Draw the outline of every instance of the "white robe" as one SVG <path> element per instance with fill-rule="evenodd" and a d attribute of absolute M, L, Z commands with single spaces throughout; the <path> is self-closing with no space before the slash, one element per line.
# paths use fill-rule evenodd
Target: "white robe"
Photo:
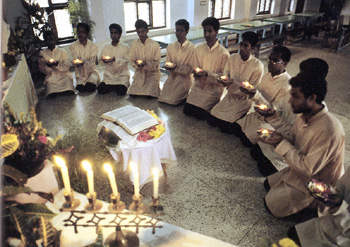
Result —
<path fill-rule="evenodd" d="M 187 103 L 191 104 L 198 107 L 210 112 L 213 106 L 219 102 L 223 92 L 223 87 L 221 83 L 217 81 L 217 77 L 223 74 L 225 64 L 229 56 L 229 52 L 221 45 L 216 41 L 215 45 L 210 49 L 206 42 L 200 45 L 196 49 L 195 54 L 197 66 L 209 73 L 207 77 L 200 77 L 198 80 L 197 78 L 193 87 L 192 87 L 187 99 Z"/>
<path fill-rule="evenodd" d="M 128 67 L 129 59 L 129 55 L 130 49 L 125 43 L 119 42 L 115 47 L 110 43 L 104 45 L 102 49 L 100 59 L 99 61 L 101 65 L 105 67 L 104 76 L 102 81 L 108 85 L 123 85 L 129 88 L 130 82 L 130 75 Z M 103 62 L 101 58 L 107 55 L 111 57 L 115 56 L 115 61 L 108 63 Z"/>
<path fill-rule="evenodd" d="M 176 69 L 169 71 L 169 76 L 165 82 L 159 98 L 160 102 L 176 105 L 180 103 L 187 98 L 189 90 L 192 84 L 192 77 L 191 75 L 195 65 L 195 58 L 194 56 L 195 48 L 194 44 L 186 40 L 182 45 L 177 41 L 171 44 L 167 47 L 167 51 L 166 62 L 171 62 L 176 64 Z"/>
<path fill-rule="evenodd" d="M 98 52 L 98 47 L 92 41 L 88 40 L 86 45 L 84 46 L 77 40 L 71 44 L 70 49 L 72 54 L 73 60 L 78 58 L 84 61 L 83 66 L 79 68 L 75 66 L 75 74 L 77 85 L 84 85 L 88 82 L 98 85 L 100 81 L 100 79 L 97 68 L 96 64 Z"/>
<path fill-rule="evenodd" d="M 256 86 L 260 83 L 263 73 L 264 69 L 263 65 L 260 60 L 251 55 L 246 62 L 242 60 L 239 54 L 235 54 L 230 56 L 225 66 L 225 70 L 224 74 L 234 81 L 233 83 L 227 86 L 228 94 L 212 109 L 211 114 L 217 118 L 228 122 L 233 123 L 245 114 L 251 108 L 252 101 L 248 99 L 248 96 L 240 91 L 239 87 L 242 82 L 248 81 L 251 85 Z"/>
<path fill-rule="evenodd" d="M 296 225 L 296 229 L 300 240 L 303 247 L 350 247 L 350 178 L 350 169 L 348 169 L 344 175 L 340 178 L 336 185 L 336 189 L 340 195 L 344 198 L 343 203 L 337 212 L 331 214 L 329 213 L 325 215 L 310 220 L 300 224 Z"/>
<path fill-rule="evenodd" d="M 279 217 L 284 217 L 298 212 L 316 202 L 314 198 L 309 193 L 305 185 L 311 178 L 315 178 L 333 186 L 344 172 L 345 138 L 345 132 L 342 125 L 339 120 L 329 113 L 325 106 L 320 112 L 310 118 L 306 124 L 302 114 L 298 115 L 290 132 L 283 133 L 285 138 L 274 148 L 277 153 L 285 158 L 288 167 L 268 177 L 268 182 L 271 188 L 265 198 L 268 207 L 274 216 Z M 278 132 L 280 126 L 273 124 L 272 125 Z"/>
<path fill-rule="evenodd" d="M 133 81 L 129 89 L 128 93 L 131 95 L 142 95 L 147 96 L 158 97 L 160 92 L 159 83 L 160 85 L 160 47 L 157 42 L 147 38 L 144 44 L 142 43 L 140 39 L 136 40 L 131 44 L 130 53 L 130 61 L 131 65 L 135 68 L 135 73 L 133 77 Z M 141 59 L 145 64 L 144 66 L 140 67 L 136 65 L 135 61 Z"/>
<path fill-rule="evenodd" d="M 68 53 L 63 49 L 56 47 L 52 50 L 48 49 L 42 50 L 39 55 L 38 64 L 40 71 L 46 75 L 44 82 L 45 87 L 46 91 L 45 97 L 52 93 L 57 93 L 61 92 L 70 91 L 76 92 L 76 91 L 73 85 L 73 78 L 69 70 L 71 62 L 68 59 Z M 46 64 L 51 58 L 58 62 L 58 65 L 54 67 L 50 67 Z"/>

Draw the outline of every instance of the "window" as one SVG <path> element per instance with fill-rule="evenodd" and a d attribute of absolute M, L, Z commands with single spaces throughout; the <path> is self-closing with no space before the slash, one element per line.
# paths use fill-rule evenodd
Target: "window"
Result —
<path fill-rule="evenodd" d="M 69 20 L 70 16 L 68 10 L 68 0 L 34 0 L 33 3 L 38 3 L 42 9 L 46 10 L 44 14 L 48 21 L 53 32 L 57 34 L 59 44 L 64 43 L 71 42 L 74 38 L 74 34 L 73 27 Z M 43 24 L 39 24 L 39 26 L 41 25 Z"/>
<path fill-rule="evenodd" d="M 292 12 L 293 11 L 294 1 L 295 0 L 289 0 L 288 11 L 288 12 Z"/>
<path fill-rule="evenodd" d="M 132 32 L 136 31 L 134 24 L 139 19 L 143 19 L 148 24 L 150 29 L 162 28 L 166 27 L 166 0 L 125 0 L 124 3 L 125 25 L 126 32 Z"/>
<path fill-rule="evenodd" d="M 218 19 L 229 19 L 231 16 L 231 12 L 232 0 L 211 0 L 209 6 L 209 11 L 208 16 L 210 16 L 214 17 Z"/>
<path fill-rule="evenodd" d="M 258 0 L 257 12 L 258 16 L 260 14 L 270 14 L 271 10 L 271 4 L 272 0 Z"/>

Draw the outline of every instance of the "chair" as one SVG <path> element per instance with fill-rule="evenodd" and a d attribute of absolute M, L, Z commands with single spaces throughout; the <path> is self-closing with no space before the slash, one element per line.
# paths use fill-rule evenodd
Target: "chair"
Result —
<path fill-rule="evenodd" d="M 336 52 L 337 51 L 348 43 L 349 39 L 349 28 L 344 26 L 343 23 L 344 19 L 344 15 L 340 15 L 336 22 L 329 26 L 324 37 L 323 45 L 321 45 L 325 48 L 328 47 L 330 48 L 334 48 Z"/>

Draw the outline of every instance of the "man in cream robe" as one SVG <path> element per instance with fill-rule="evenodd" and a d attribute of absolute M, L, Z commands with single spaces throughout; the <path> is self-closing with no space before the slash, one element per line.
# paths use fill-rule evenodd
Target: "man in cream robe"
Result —
<path fill-rule="evenodd" d="M 176 65 L 175 69 L 170 69 L 168 78 L 165 82 L 158 101 L 173 105 L 177 105 L 183 102 L 187 98 L 189 90 L 192 84 L 192 77 L 191 75 L 194 68 L 195 59 L 194 57 L 195 47 L 193 43 L 189 42 L 186 38 L 189 28 L 189 24 L 185 19 L 181 19 L 176 22 L 176 35 L 178 40 L 167 47 L 167 51 L 166 62 L 170 62 Z"/>
<path fill-rule="evenodd" d="M 310 220 L 295 226 L 301 245 L 307 247 L 346 247 L 350 246 L 350 175 L 350 169 L 348 169 L 342 177 L 337 181 L 336 188 L 337 193 L 342 200 L 342 204 L 334 207 L 335 208 L 327 207 L 326 213 L 325 213 L 316 218 Z"/>
<path fill-rule="evenodd" d="M 231 55 L 226 64 L 224 74 L 228 76 L 233 82 L 226 87 L 228 92 L 224 98 L 219 103 L 215 105 L 211 111 L 211 115 L 218 119 L 218 124 L 214 124 L 226 132 L 225 127 L 236 121 L 248 112 L 252 104 L 247 95 L 241 92 L 239 88 L 242 82 L 249 82 L 251 85 L 256 86 L 260 83 L 263 73 L 264 67 L 260 60 L 259 60 L 252 55 L 257 42 L 257 34 L 253 32 L 247 32 L 242 35 L 243 40 L 242 41 L 240 50 L 240 54 Z"/>
<path fill-rule="evenodd" d="M 196 48 L 195 54 L 197 66 L 203 70 L 204 75 L 196 76 L 195 83 L 190 92 L 184 108 L 184 114 L 191 115 L 199 119 L 205 119 L 214 105 L 218 103 L 223 93 L 223 85 L 216 79 L 223 74 L 224 67 L 229 56 L 228 51 L 220 44 L 216 38 L 220 25 L 218 20 L 213 17 L 207 17 L 202 23 L 205 38 L 207 42 L 200 45 Z"/>
<path fill-rule="evenodd" d="M 112 42 L 104 45 L 102 49 L 101 54 L 99 61 L 101 65 L 105 67 L 104 76 L 102 81 L 98 87 L 98 93 L 105 93 L 111 90 L 115 89 L 118 95 L 124 95 L 126 92 L 130 84 L 130 75 L 128 67 L 129 59 L 129 54 L 130 48 L 124 43 L 120 42 L 120 38 L 122 33 L 122 28 L 117 24 L 111 24 L 109 28 Z M 110 60 L 104 60 L 103 58 L 107 56 L 111 57 Z"/>
<path fill-rule="evenodd" d="M 79 91 L 94 91 L 99 84 L 100 80 L 96 64 L 98 52 L 98 47 L 91 41 L 87 39 L 90 29 L 88 25 L 84 23 L 78 23 L 77 28 L 78 40 L 72 43 L 70 47 L 71 53 L 74 60 L 78 58 L 84 62 L 81 64 L 73 64 L 75 65 L 76 89 Z"/>
<path fill-rule="evenodd" d="M 135 25 L 139 39 L 132 42 L 130 50 L 130 62 L 133 67 L 135 71 L 132 84 L 129 88 L 128 94 L 133 95 L 140 95 L 145 96 L 158 97 L 160 92 L 159 84 L 160 82 L 160 48 L 159 44 L 155 41 L 151 40 L 147 35 L 148 31 L 147 23 L 142 20 L 137 20 Z M 140 65 L 137 64 L 136 60 L 142 60 L 142 64 Z"/>
<path fill-rule="evenodd" d="M 274 216 L 280 218 L 293 215 L 307 208 L 315 208 L 317 202 L 310 194 L 305 185 L 312 177 L 334 186 L 337 181 L 344 171 L 343 163 L 344 159 L 344 152 L 345 132 L 339 120 L 329 113 L 326 107 L 322 103 L 325 97 L 327 90 L 327 84 L 325 80 L 314 75 L 314 74 L 302 72 L 290 80 L 291 87 L 290 96 L 291 94 L 290 103 L 294 113 L 299 113 L 290 132 L 281 133 L 275 132 L 268 138 L 260 138 L 261 141 L 274 146 L 277 153 L 285 158 L 286 162 L 289 166 L 267 178 L 265 186 L 270 188 L 265 198 L 266 204 L 268 208 Z M 278 131 L 287 129 L 270 122 L 273 127 Z"/>
<path fill-rule="evenodd" d="M 44 38 L 48 46 L 48 48 L 41 51 L 39 55 L 38 65 L 41 72 L 46 75 L 44 83 L 46 90 L 45 97 L 51 95 L 53 96 L 59 94 L 69 94 L 74 95 L 76 92 L 73 85 L 73 78 L 70 72 L 69 73 L 70 64 L 67 51 L 56 46 L 56 40 L 54 36 L 51 31 L 45 31 L 44 34 Z"/>

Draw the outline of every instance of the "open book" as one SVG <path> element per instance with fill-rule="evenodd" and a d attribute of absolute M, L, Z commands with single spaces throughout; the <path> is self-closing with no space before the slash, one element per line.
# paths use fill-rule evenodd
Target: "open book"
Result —
<path fill-rule="evenodd" d="M 140 108 L 129 105 L 122 107 L 109 112 L 103 114 L 101 117 L 105 119 L 116 123 L 124 128 L 129 134 L 133 135 L 139 132 L 158 124 L 157 120 L 152 116 L 145 111 L 140 109 Z"/>

